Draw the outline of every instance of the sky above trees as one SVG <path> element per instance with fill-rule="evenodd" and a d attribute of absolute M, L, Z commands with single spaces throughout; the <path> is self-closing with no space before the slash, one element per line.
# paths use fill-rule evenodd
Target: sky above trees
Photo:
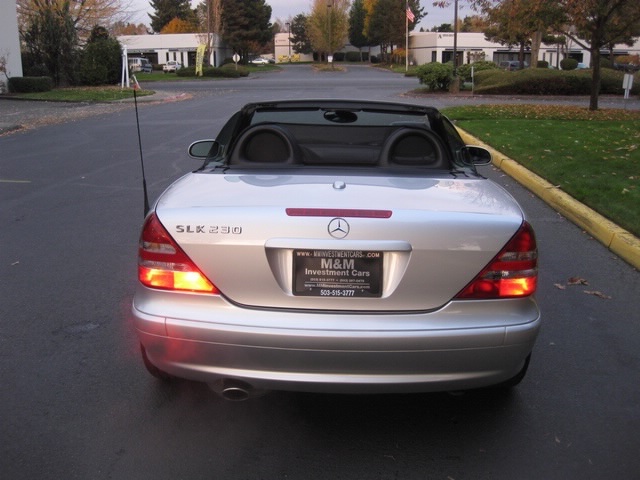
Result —
<path fill-rule="evenodd" d="M 289 18 L 301 13 L 311 13 L 312 0 L 265 0 L 272 8 L 272 15 L 271 22 L 273 22 L 278 18 L 285 21 Z M 421 3 L 428 15 L 424 18 L 416 28 L 415 31 L 419 31 L 421 27 L 429 31 L 431 27 L 438 26 L 444 23 L 453 23 L 453 7 L 446 9 L 437 8 L 432 6 L 432 1 L 428 0 L 422 0 Z M 149 4 L 149 0 L 132 0 L 130 9 L 133 15 L 130 21 L 135 24 L 142 23 L 149 25 L 149 18 L 148 13 L 152 13 L 153 11 Z M 464 2 L 460 2 L 460 18 L 475 14 L 468 6 L 463 5 Z M 199 0 L 192 0 L 193 9 L 201 1 Z"/>

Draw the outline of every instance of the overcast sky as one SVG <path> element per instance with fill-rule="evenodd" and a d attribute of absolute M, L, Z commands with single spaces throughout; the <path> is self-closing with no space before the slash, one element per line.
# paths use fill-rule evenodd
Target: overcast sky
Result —
<path fill-rule="evenodd" d="M 303 13 L 308 14 L 311 10 L 312 0 L 266 0 L 266 3 L 272 7 L 272 22 L 279 18 L 284 22 L 298 14 Z M 423 18 L 416 31 L 421 27 L 427 30 L 434 26 L 438 26 L 443 23 L 453 23 L 453 7 L 443 9 L 432 6 L 433 0 L 422 0 L 421 4 L 428 15 Z M 133 15 L 131 20 L 135 23 L 144 23 L 149 25 L 149 18 L 147 14 L 153 11 L 149 4 L 149 0 L 127 0 L 130 2 Z M 459 16 L 462 18 L 473 13 L 468 10 L 468 8 L 460 7 Z M 201 0 L 192 0 L 192 5 L 195 7 Z"/>

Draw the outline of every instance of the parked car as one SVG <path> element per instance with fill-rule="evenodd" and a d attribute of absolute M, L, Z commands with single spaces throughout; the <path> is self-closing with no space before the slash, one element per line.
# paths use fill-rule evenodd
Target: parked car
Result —
<path fill-rule="evenodd" d="M 128 57 L 128 63 L 130 71 L 133 72 L 152 73 L 152 64 L 148 59 L 140 57 Z"/>
<path fill-rule="evenodd" d="M 163 72 L 166 73 L 175 73 L 178 69 L 182 68 L 182 64 L 176 61 L 167 61 L 163 66 Z"/>
<path fill-rule="evenodd" d="M 513 71 L 519 70 L 523 68 L 527 68 L 529 66 L 527 62 L 524 62 L 523 66 L 522 67 L 520 61 L 502 61 L 499 65 L 501 69 L 502 68 L 506 70 Z"/>
<path fill-rule="evenodd" d="M 584 63 L 578 63 L 576 67 L 576 69 L 588 69 L 590 68 L 589 65 L 588 65 Z"/>
<path fill-rule="evenodd" d="M 197 141 L 189 147 L 189 155 L 204 162 L 199 168 L 177 180 L 158 199 L 146 217 L 140 238 L 137 288 L 131 311 L 141 344 L 142 360 L 151 374 L 166 380 L 179 377 L 207 383 L 227 398 L 238 400 L 267 389 L 350 393 L 452 391 L 490 386 L 512 387 L 524 378 L 542 319 L 534 298 L 537 282 L 537 249 L 534 231 L 511 194 L 477 172 L 476 166 L 489 164 L 491 156 L 486 149 L 465 145 L 454 126 L 435 108 L 409 104 L 338 100 L 290 100 L 248 104 L 230 118 L 214 140 Z"/>
<path fill-rule="evenodd" d="M 255 58 L 248 63 L 250 63 L 254 65 L 266 65 L 271 63 L 275 63 L 275 60 L 270 59 L 263 57 L 257 57 Z"/>

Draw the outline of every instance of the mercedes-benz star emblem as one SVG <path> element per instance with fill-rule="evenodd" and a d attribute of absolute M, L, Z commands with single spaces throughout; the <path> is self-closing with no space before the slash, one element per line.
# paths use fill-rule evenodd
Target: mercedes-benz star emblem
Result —
<path fill-rule="evenodd" d="M 350 227 L 347 221 L 343 218 L 335 218 L 330 221 L 328 227 L 328 231 L 331 236 L 337 239 L 341 239 L 346 237 L 350 231 Z"/>

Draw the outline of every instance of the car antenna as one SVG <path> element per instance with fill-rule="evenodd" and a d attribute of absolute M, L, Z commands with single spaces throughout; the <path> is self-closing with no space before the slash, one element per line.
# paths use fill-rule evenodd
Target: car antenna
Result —
<path fill-rule="evenodd" d="M 136 121 L 138 140 L 139 149 L 141 166 L 142 174 L 142 178 L 144 201 L 144 216 L 145 218 L 150 209 L 148 196 L 146 179 L 143 156 L 141 137 L 140 129 L 140 125 L 138 112 L 137 95 L 137 91 L 139 87 L 137 80 L 134 75 L 134 82 L 135 82 L 133 91 L 134 97 L 134 101 L 136 117 Z"/>

